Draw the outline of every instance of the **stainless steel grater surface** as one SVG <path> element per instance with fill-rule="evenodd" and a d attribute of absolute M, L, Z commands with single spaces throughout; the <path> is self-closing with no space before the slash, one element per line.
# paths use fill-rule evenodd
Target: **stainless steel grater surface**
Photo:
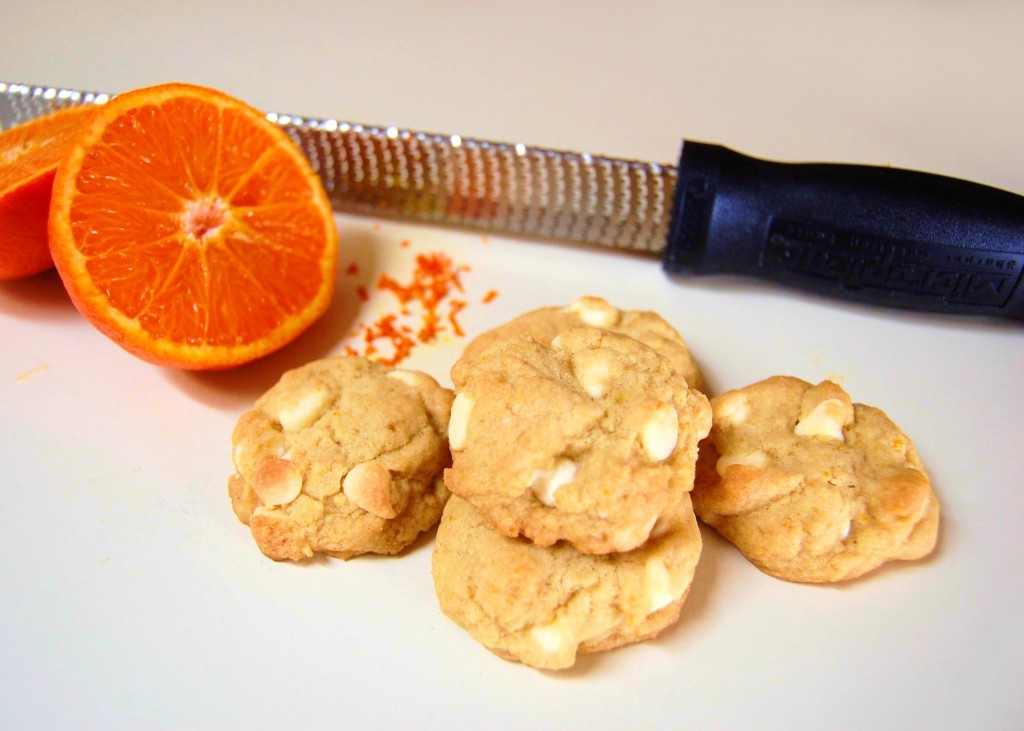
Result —
<path fill-rule="evenodd" d="M 657 254 L 665 249 L 677 172 L 672 166 L 468 138 L 453 134 L 431 134 L 392 127 L 369 126 L 332 119 L 314 119 L 270 112 L 266 115 L 292 137 L 318 172 L 336 211 L 439 224 L 465 226 L 502 233 L 588 243 Z M 104 103 L 109 94 L 0 82 L 0 130 L 65 106 L 87 103 Z"/>

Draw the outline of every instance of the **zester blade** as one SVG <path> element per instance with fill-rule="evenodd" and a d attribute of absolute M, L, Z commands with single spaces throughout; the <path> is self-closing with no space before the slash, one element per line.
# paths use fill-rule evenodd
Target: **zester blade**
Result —
<path fill-rule="evenodd" d="M 673 166 L 510 143 L 491 142 L 453 134 L 440 134 L 267 112 L 267 118 L 283 128 L 305 154 L 320 177 L 336 211 L 428 223 L 469 227 L 498 233 L 586 243 L 657 254 L 665 249 L 677 172 Z M 0 82 L 0 130 L 63 107 L 86 103 L 103 103 L 111 97 L 107 94 L 50 87 Z"/>

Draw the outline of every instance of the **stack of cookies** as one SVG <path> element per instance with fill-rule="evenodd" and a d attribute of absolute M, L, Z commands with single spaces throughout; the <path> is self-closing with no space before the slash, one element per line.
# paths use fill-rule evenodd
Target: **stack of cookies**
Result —
<path fill-rule="evenodd" d="M 720 533 L 763 572 L 789 581 L 827 583 L 852 580 L 890 561 L 919 559 L 931 553 L 937 542 L 940 506 L 913 443 L 880 409 L 857 403 L 834 381 L 812 384 L 790 376 L 777 376 L 706 399 L 700 371 L 680 334 L 655 312 L 622 312 L 599 297 L 584 297 L 568 306 L 537 309 L 476 338 L 450 370 L 454 392 L 422 372 L 392 369 L 359 357 L 330 357 L 288 372 L 239 419 L 232 437 L 235 472 L 227 485 L 233 508 L 263 553 L 272 559 L 302 561 L 318 553 L 344 559 L 366 553 L 398 555 L 439 521 L 431 568 L 441 610 L 493 653 L 541 669 L 567 669 L 581 652 L 601 651 L 651 638 L 678 620 L 702 547 L 697 517 Z"/>
<path fill-rule="evenodd" d="M 693 486 L 698 444 L 709 432 L 712 412 L 706 396 L 691 386 L 702 381 L 682 337 L 655 313 L 623 313 L 601 299 L 588 296 L 567 307 L 546 308 L 529 313 L 475 340 L 451 370 L 455 394 L 448 431 L 453 461 L 444 478 L 452 494 L 438 528 L 433 557 L 433 578 L 442 611 L 494 653 L 540 669 L 569 668 L 579 652 L 600 651 L 651 638 L 677 620 L 700 554 L 701 541 L 689 494 Z"/>

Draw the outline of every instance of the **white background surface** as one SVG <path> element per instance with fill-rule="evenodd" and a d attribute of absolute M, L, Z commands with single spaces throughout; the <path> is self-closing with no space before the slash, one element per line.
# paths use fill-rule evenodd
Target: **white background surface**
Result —
<path fill-rule="evenodd" d="M 842 587 L 799 586 L 763 576 L 711 532 L 681 622 L 657 641 L 582 660 L 571 673 L 547 674 L 498 660 L 438 613 L 429 572 L 429 539 L 401 558 L 276 564 L 262 557 L 229 507 L 230 432 L 239 414 L 288 367 L 343 349 L 347 331 L 393 305 L 383 294 L 362 305 L 347 277 L 328 316 L 297 343 L 259 363 L 221 374 L 188 374 L 152 367 L 119 350 L 79 317 L 53 274 L 0 286 L 0 722 L 2 728 L 808 728 L 1022 728 L 1024 671 L 1021 447 L 1024 440 L 1024 331 L 1021 326 L 892 313 L 817 300 L 754 283 L 667 279 L 653 261 L 541 243 L 340 217 L 344 263 L 359 261 L 366 284 L 385 271 L 401 275 L 416 252 L 442 249 L 467 265 L 464 323 L 471 335 L 533 307 L 601 293 L 623 308 L 657 309 L 682 331 L 718 391 L 775 374 L 839 378 L 856 400 L 881 407 L 915 439 L 944 508 L 939 550 L 930 561 L 890 568 Z M 266 109 L 675 163 L 681 136 L 723 143 L 765 158 L 889 164 L 957 175 L 1024 193 L 1022 5 L 1008 2 L 539 2 L 476 3 L 454 2 L 30 2 L 1 0 L 0 79 L 115 92 L 173 79 L 215 86 Z M 436 347 L 420 347 L 409 362 L 443 380 L 465 341 L 451 338 Z M 501 296 L 486 306 L 480 300 L 493 287 Z"/>

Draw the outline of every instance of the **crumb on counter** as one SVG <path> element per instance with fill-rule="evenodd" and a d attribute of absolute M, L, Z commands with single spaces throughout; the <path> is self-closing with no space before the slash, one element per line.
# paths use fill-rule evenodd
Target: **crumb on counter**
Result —
<path fill-rule="evenodd" d="M 36 376 L 44 372 L 49 368 L 48 364 L 43 363 L 21 373 L 15 377 L 15 383 L 23 383 Z"/>

